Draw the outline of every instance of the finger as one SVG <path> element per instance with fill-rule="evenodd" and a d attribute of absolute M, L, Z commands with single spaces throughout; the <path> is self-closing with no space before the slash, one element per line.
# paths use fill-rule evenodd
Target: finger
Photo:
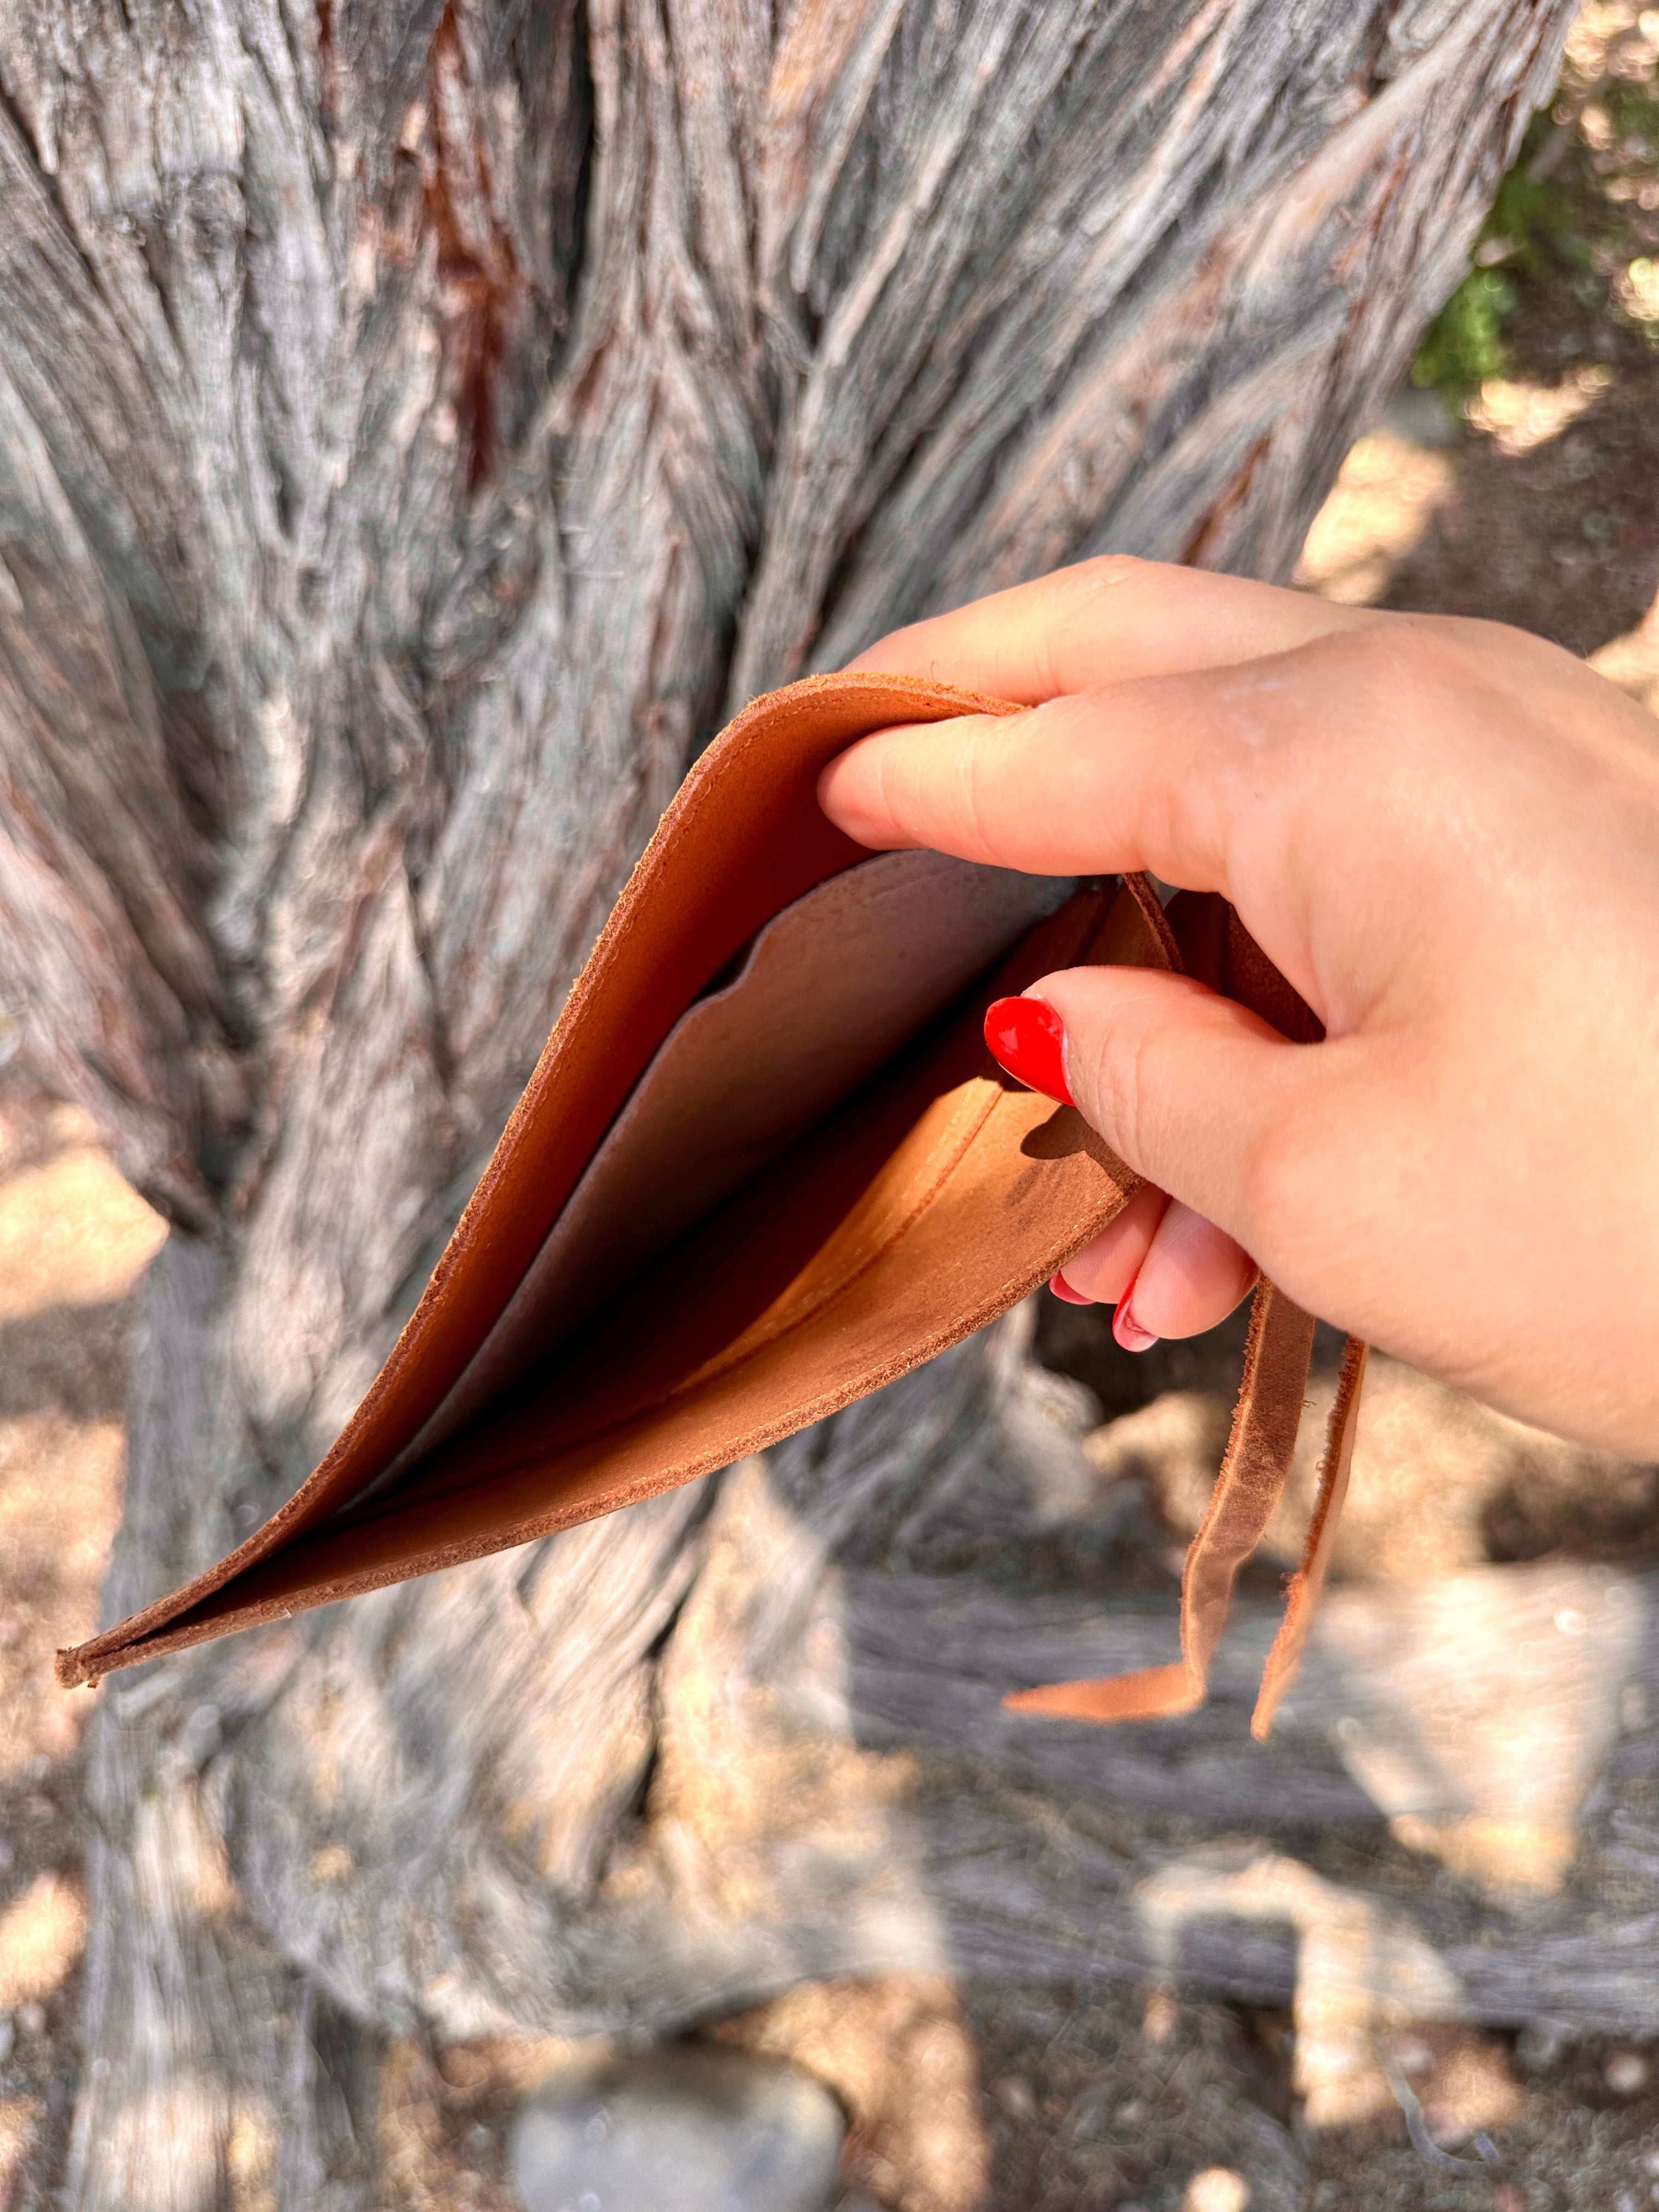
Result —
<path fill-rule="evenodd" d="M 1183 1202 L 1173 1200 L 1165 1209 L 1142 1265 L 1120 1298 L 1115 1334 L 1129 1349 L 1143 1349 L 1160 1338 L 1181 1338 L 1200 1334 L 1220 1323 L 1248 1293 L 1257 1277 L 1256 1267 L 1237 1241 Z"/>
<path fill-rule="evenodd" d="M 1303 593 L 1209 572 L 1110 555 L 1085 562 L 891 633 L 848 664 L 852 669 L 919 675 L 1027 704 L 1141 676 L 1208 668 L 1282 652 L 1318 636 L 1376 623 L 1370 611 L 1338 605 Z"/>
<path fill-rule="evenodd" d="M 1289 1044 L 1252 1012 L 1188 978 L 1129 967 L 1065 970 L 1041 980 L 1030 992 L 1055 1009 L 1064 1026 L 1064 1068 L 1071 1095 L 1086 1119 L 1131 1168 L 1220 1230 L 1273 1273 L 1277 1250 L 1298 1225 L 1282 1218 L 1295 1193 L 1279 1170 L 1304 1133 L 1324 1127 L 1350 1078 L 1352 1056 L 1367 1049 L 1354 1040 L 1310 1046 Z M 1178 1319 L 1172 1291 L 1170 1310 L 1157 1310 L 1165 1334 Z"/>
<path fill-rule="evenodd" d="M 974 714 L 880 730 L 841 753 L 822 774 L 817 795 L 830 817 L 857 841 L 877 848 L 920 845 L 1005 866 L 1060 874 L 1149 869 L 1170 883 L 1236 896 L 1231 871 L 1242 860 L 1256 879 L 1297 880 L 1339 829 L 1358 824 L 1373 833 L 1377 787 L 1410 748 L 1424 744 L 1422 698 L 1412 687 L 1411 664 L 1423 653 L 1402 616 L 1399 630 L 1316 639 L 1261 660 L 1129 681 L 1048 700 L 1022 713 Z"/>
<path fill-rule="evenodd" d="M 1080 1301 L 1115 1304 L 1140 1270 L 1170 1201 L 1164 1192 L 1150 1184 L 1143 1187 L 1104 1231 L 1066 1263 L 1062 1273 L 1064 1285 Z"/>
<path fill-rule="evenodd" d="M 1133 1286 L 1133 1333 L 1143 1340 L 1127 1345 L 1139 1350 L 1160 1337 L 1183 1337 L 1200 1333 L 1221 1322 L 1248 1292 L 1256 1277 L 1256 1267 L 1235 1240 L 1189 1207 L 1148 1183 L 1102 1235 L 1068 1261 L 1059 1280 L 1058 1294 L 1078 1302 L 1120 1305 Z"/>
<path fill-rule="evenodd" d="M 1016 716 L 974 715 L 887 729 L 858 743 L 830 763 L 818 782 L 819 802 L 831 819 L 857 842 L 877 849 L 917 845 L 1002 866 L 1058 875 L 1146 869 L 1190 889 L 1224 890 L 1230 801 L 1271 788 L 1275 805 L 1285 805 L 1288 788 L 1264 773 L 1263 744 L 1289 753 L 1287 726 L 1313 715 L 1297 698 L 1299 672 L 1281 660 L 1273 702 L 1275 731 L 1264 740 L 1258 715 L 1229 699 L 1227 680 L 1239 671 L 1145 679 L 1090 694 L 1058 697 Z"/>

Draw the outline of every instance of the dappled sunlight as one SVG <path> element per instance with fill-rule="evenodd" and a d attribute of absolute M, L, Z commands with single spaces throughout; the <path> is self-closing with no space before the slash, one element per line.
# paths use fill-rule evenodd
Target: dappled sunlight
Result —
<path fill-rule="evenodd" d="M 0 2097 L 0 2202 L 10 2205 L 15 2181 L 33 2144 L 46 2111 L 41 2100 L 27 2096 Z"/>
<path fill-rule="evenodd" d="M 1626 1686 L 1640 1680 L 1648 1596 L 1639 1577 L 1568 1563 L 1489 1569 L 1387 1590 L 1334 1590 L 1316 1626 L 1316 1650 L 1331 1667 L 1329 1736 L 1340 1758 L 1407 1847 L 1435 1857 L 1497 1902 L 1559 1891 L 1578 1845 L 1583 1810 L 1622 1727 Z"/>
<path fill-rule="evenodd" d="M 1289 1926 L 1297 1935 L 1294 2074 L 1309 2130 L 1345 2127 L 1387 2110 L 1393 2100 L 1379 2054 L 1385 2036 L 1418 2018 L 1455 2019 L 1465 2009 L 1457 1980 L 1407 1917 L 1390 1913 L 1375 1899 L 1329 1882 L 1307 1866 L 1265 1847 L 1220 1845 L 1186 1853 L 1139 1883 L 1133 1895 L 1152 1955 L 1171 1980 L 1179 1978 L 1183 1932 L 1198 1920 L 1217 1917 Z"/>
<path fill-rule="evenodd" d="M 1498 1820 L 1478 1815 L 1435 1821 L 1403 1813 L 1390 1821 L 1391 1833 L 1407 1848 L 1438 1860 L 1449 1872 L 1499 1902 L 1510 1902 L 1530 1895 L 1543 1898 L 1559 1893 L 1579 1845 L 1576 1824 Z"/>
<path fill-rule="evenodd" d="M 1349 1492 L 1332 1560 L 1333 1580 L 1409 1587 L 1501 1559 L 1524 1559 L 1562 1552 L 1592 1559 L 1650 1556 L 1659 1535 L 1659 1471 L 1559 1438 L 1491 1410 L 1384 1354 L 1372 1354 Z M 1146 1483 L 1164 1522 L 1182 1547 L 1194 1536 L 1206 1506 L 1228 1426 L 1235 1371 L 1225 1348 L 1217 1346 L 1202 1384 L 1163 1390 L 1143 1407 L 1118 1415 L 1084 1438 L 1083 1451 L 1097 1480 L 1097 1505 L 1126 1480 Z M 1324 1430 L 1334 1390 L 1334 1372 L 1315 1374 L 1289 1483 L 1265 1533 L 1263 1556 L 1287 1571 L 1297 1565 L 1314 1501 Z"/>
<path fill-rule="evenodd" d="M 1189 2179 L 1182 2198 L 1181 2212 L 1248 2212 L 1252 2193 L 1245 2177 L 1230 2168 L 1214 2166 L 1203 2169 Z"/>
<path fill-rule="evenodd" d="M 114 2110 L 107 2123 L 108 2170 L 123 2177 L 125 2212 L 209 2212 L 223 2202 L 219 2148 L 225 2093 L 221 2084 L 205 2078 L 187 2075 L 141 2094 Z"/>
<path fill-rule="evenodd" d="M 1356 444 L 1309 534 L 1296 582 L 1339 603 L 1510 622 L 1578 653 L 1647 707 L 1659 703 L 1659 646 L 1650 611 L 1659 589 L 1659 520 L 1651 495 L 1659 445 L 1659 14 L 1633 0 L 1597 0 L 1582 11 L 1567 40 L 1567 68 L 1553 104 L 1534 125 L 1474 254 L 1474 266 L 1418 364 L 1442 389 L 1401 392 L 1373 433 Z"/>
<path fill-rule="evenodd" d="M 80 1109 L 53 1103 L 9 1073 L 0 1087 L 0 2205 L 37 2206 L 61 2168 L 76 2063 L 73 2032 L 87 1924 L 76 1823 L 82 1737 L 96 1701 L 64 1694 L 52 1678 L 53 1649 L 90 1633 L 120 1508 L 125 1455 L 124 1413 L 135 1289 L 166 1235 L 163 1222 L 123 1180 Z"/>
<path fill-rule="evenodd" d="M 1589 665 L 1651 713 L 1659 714 L 1659 599 L 1641 622 L 1590 655 Z"/>
<path fill-rule="evenodd" d="M 495 2033 L 604 1998 L 617 2049 L 680 2032 L 783 2058 L 827 2084 L 848 2114 L 839 2212 L 1397 2212 L 1415 2207 L 1616 2212 L 1658 2197 L 1659 2085 L 1644 2108 L 1645 2059 L 1593 2046 L 1595 2021 L 1641 2019 L 1659 1846 L 1659 1475 L 1504 1420 L 1386 1357 L 1374 1360 L 1330 1582 L 1273 1742 L 1248 1737 L 1248 1704 L 1304 1538 L 1334 1377 L 1316 1370 L 1291 1482 L 1240 1588 L 1212 1705 L 1174 1728 L 1043 1735 L 999 1702 L 1054 1644 L 1092 1638 L 1111 1665 L 1176 1631 L 1173 1580 L 1211 1494 L 1237 1383 L 1237 1346 L 1196 1340 L 1118 1360 L 1106 1324 L 1034 1299 L 1005 1326 L 994 1390 L 928 1442 L 921 1386 L 836 1417 L 833 1512 L 811 1437 L 738 1463 L 717 1483 L 460 1576 L 246 1638 L 236 1652 L 65 1696 L 51 1681 L 51 1649 L 90 1632 L 123 1498 L 125 1382 L 141 1285 L 167 1229 L 121 1178 L 82 1112 L 0 1089 L 0 2209 L 93 2201 L 65 2166 L 76 2098 L 102 2204 L 137 2212 L 273 2212 L 298 2191 L 414 2212 L 507 2212 L 506 2127 L 541 2078 L 611 2042 Z M 1659 710 L 1659 234 L 1610 246 L 1594 314 L 1576 263 L 1549 301 L 1526 228 L 1480 244 L 1476 271 L 1520 300 L 1491 373 L 1401 393 L 1348 455 L 1308 535 L 1294 581 L 1337 605 L 1506 620 L 1558 640 L 1638 702 Z M 1659 211 L 1659 156 L 1641 156 L 1619 88 L 1659 63 L 1659 7 L 1597 0 L 1574 36 L 1608 204 Z M 138 1460 L 162 1516 L 234 1480 L 235 1453 L 155 1431 Z M 98 1714 L 100 1861 L 129 1886 L 88 1952 L 81 1730 Z M 1528 2059 L 1518 2024 L 1559 2000 L 1583 2063 Z M 1100 1343 L 1075 1365 L 1028 1369 L 1033 1334 L 1093 1326 Z M 1140 414 L 1094 407 L 1104 468 L 1133 450 Z M 111 1819 L 118 1752 L 130 1778 L 165 1740 L 141 1800 Z M 268 1486 L 289 1443 L 255 1423 L 248 1462 Z M 1097 491 L 1070 466 L 1039 487 L 1060 513 Z M 1274 479 L 1270 445 L 1240 468 L 1240 501 Z M 562 1677 L 523 1662 L 562 1639 L 579 1659 Z M 124 1540 L 127 1562 L 145 1557 L 148 1505 Z M 489 1639 L 500 1616 L 529 1622 L 530 1642 Z M 1335 458 L 1329 388 L 1307 383 Z"/>
<path fill-rule="evenodd" d="M 0 1915 L 0 2013 L 9 2013 L 26 2002 L 40 2002 L 55 1993 L 78 1961 L 84 1946 L 87 1922 L 86 1907 L 79 1888 L 55 1874 L 43 1874 Z"/>
<path fill-rule="evenodd" d="M 88 1118 L 75 1108 L 58 1107 L 46 1117 L 52 1157 L 4 1176 L 5 1152 L 0 1154 L 0 1323 L 59 1306 L 73 1308 L 100 1304 L 125 1297 L 166 1238 L 166 1224 L 130 1187 L 97 1143 Z"/>
<path fill-rule="evenodd" d="M 1334 488 L 1309 531 L 1294 580 L 1299 586 L 1344 605 L 1366 605 L 1380 604 L 1402 559 L 1420 543 L 1432 514 L 1455 495 L 1455 470 L 1450 458 L 1384 427 L 1360 441 L 1351 450 Z"/>
<path fill-rule="evenodd" d="M 1557 384 L 1525 380 L 1486 380 L 1469 403 L 1466 418 L 1474 430 L 1490 439 L 1496 452 L 1507 458 L 1516 458 L 1555 438 L 1582 417 L 1613 381 L 1612 370 L 1603 363 L 1583 366 Z"/>
<path fill-rule="evenodd" d="M 55 1410 L 0 1422 L 0 1549 L 6 1561 L 6 1588 L 0 1591 L 0 1783 L 21 1779 L 74 1755 L 90 1708 L 89 1701 L 70 1702 L 51 1675 L 52 1650 L 86 1632 L 92 1622 L 119 1505 L 125 1455 L 124 1431 L 116 1422 L 76 1423 Z"/>
<path fill-rule="evenodd" d="M 51 1678 L 52 1648 L 85 1634 L 92 1623 L 118 1510 L 125 1458 L 124 1405 L 130 1298 L 167 1234 L 164 1223 L 120 1176 L 81 1109 L 40 1100 L 0 1099 L 0 1549 L 7 1569 L 0 1601 L 0 1782 L 26 1775 L 43 1758 L 50 1766 L 74 1754 L 87 1712 L 63 1698 Z"/>
<path fill-rule="evenodd" d="M 1493 2036 L 1466 2029 L 1431 2039 L 1413 2039 L 1427 2050 L 1428 2065 L 1423 2071 L 1432 2069 L 1432 2087 L 1424 2100 L 1424 2118 L 1431 2135 L 1448 2148 L 1487 2131 L 1512 2124 L 1521 2112 L 1522 2094 L 1508 2050 Z M 1395 2051 L 1396 2062 L 1417 2053 Z"/>
<path fill-rule="evenodd" d="M 720 2024 L 718 2035 L 748 2048 L 792 2060 L 832 2087 L 851 2118 L 846 2179 L 918 2212 L 981 2212 L 991 2174 L 991 2147 L 982 2115 L 977 2047 L 957 1987 L 943 1975 L 801 1984 L 771 2003 Z"/>
<path fill-rule="evenodd" d="M 1402 394 L 1380 427 L 1355 445 L 1309 532 L 1294 582 L 1340 605 L 1436 611 L 1509 621 L 1583 652 L 1638 696 L 1650 696 L 1652 650 L 1644 625 L 1659 580 L 1659 530 L 1645 501 L 1659 362 L 1615 368 L 1599 360 L 1555 371 L 1485 380 L 1455 422 L 1429 392 Z"/>

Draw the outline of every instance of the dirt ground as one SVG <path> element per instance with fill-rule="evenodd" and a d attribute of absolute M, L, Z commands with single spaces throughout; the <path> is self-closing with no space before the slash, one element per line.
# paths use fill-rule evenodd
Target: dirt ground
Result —
<path fill-rule="evenodd" d="M 1048 1987 L 982 1991 L 909 1981 L 803 1990 L 718 2032 L 792 2055 L 830 2080 L 851 2112 L 847 2203 L 921 2212 L 1258 2212 L 1300 2202 L 1317 2212 L 1631 2212 L 1659 2202 L 1659 2050 L 1428 2027 L 1398 2037 L 1388 2106 L 1335 2128 L 1310 2125 L 1288 2017 L 1138 1990 L 1105 1997 Z M 1487 292 L 1464 297 L 1435 349 L 1443 389 L 1408 389 L 1354 451 L 1307 541 L 1300 585 L 1346 602 L 1492 617 L 1555 638 L 1659 711 L 1659 11 L 1622 0 L 1585 11 L 1554 108 L 1539 124 L 1476 259 Z M 52 1686 L 51 1652 L 90 1632 L 121 1491 L 124 1382 L 137 1283 L 163 1232 L 110 1165 L 84 1118 L 0 1070 L 0 2212 L 50 2205 L 61 2178 L 76 2079 L 75 2008 L 85 1915 L 76 1836 L 79 1733 L 90 1704 Z M 1627 1467 L 1517 1431 L 1399 1369 L 1380 1376 L 1338 1572 L 1352 1579 L 1569 1553 L 1625 1562 L 1659 1553 L 1659 1468 Z M 1043 1323 L 1045 1357 L 1085 1379 L 1121 1421 L 1100 1431 L 1101 1461 L 1134 1451 L 1176 1551 L 1194 1522 L 1211 1459 L 1208 1433 L 1231 1396 L 1229 1346 L 1168 1347 L 1133 1370 L 1094 1316 L 1057 1309 Z M 519 2078 L 512 2055 L 482 2047 L 410 2057 L 386 2115 L 386 2204 L 504 2206 L 500 2132 Z"/>
<path fill-rule="evenodd" d="M 76 1832 L 80 1737 L 92 1700 L 65 1697 L 52 1678 L 54 1649 L 90 1632 L 120 1504 L 124 1455 L 123 1407 L 135 1284 L 163 1238 L 163 1224 L 114 1170 L 80 1110 L 52 1103 L 16 1080 L 0 1089 L 0 2207 L 43 2204 L 61 2162 L 75 2082 L 76 1971 L 86 1927 Z"/>
<path fill-rule="evenodd" d="M 1441 612 L 1510 623 L 1559 641 L 1651 705 L 1659 683 L 1659 12 L 1627 0 L 1600 0 L 1579 19 L 1555 106 L 1534 121 L 1523 159 L 1477 251 L 1477 282 L 1502 283 L 1515 302 L 1497 340 L 1499 372 L 1480 380 L 1455 413 L 1443 391 L 1408 389 L 1353 451 L 1307 538 L 1297 582 L 1344 603 Z M 1473 367 L 1483 351 L 1477 314 L 1464 313 L 1462 342 L 1425 349 Z"/>

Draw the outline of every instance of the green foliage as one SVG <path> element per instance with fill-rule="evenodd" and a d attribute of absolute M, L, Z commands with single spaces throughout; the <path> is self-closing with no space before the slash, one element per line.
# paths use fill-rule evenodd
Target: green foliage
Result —
<path fill-rule="evenodd" d="M 1410 371 L 1413 385 L 1437 389 L 1449 405 L 1457 409 L 1484 380 L 1499 375 L 1504 364 L 1502 325 L 1516 305 L 1518 293 L 1514 279 L 1501 270 L 1475 268 L 1466 276 L 1430 326 Z"/>
<path fill-rule="evenodd" d="M 1503 374 L 1505 362 L 1503 328 L 1520 300 L 1516 271 L 1534 283 L 1547 283 L 1569 277 L 1577 294 L 1588 283 L 1601 293 L 1589 272 L 1592 254 L 1582 230 L 1579 180 L 1568 163 L 1538 176 L 1532 172 L 1553 128 L 1547 112 L 1534 118 L 1514 167 L 1505 176 L 1477 240 L 1474 264 L 1429 327 L 1411 369 L 1413 385 L 1436 389 L 1455 413 L 1485 380 Z"/>
<path fill-rule="evenodd" d="M 1659 146 L 1659 96 L 1642 86 L 1622 82 L 1613 87 L 1606 102 L 1616 139 L 1645 142 L 1642 157 L 1651 160 Z"/>
<path fill-rule="evenodd" d="M 1536 176 L 1532 169 L 1550 133 L 1547 114 L 1533 118 L 1517 161 L 1504 179 L 1476 245 L 1504 247 L 1503 259 L 1538 283 L 1547 283 L 1564 270 L 1583 272 L 1591 265 L 1590 247 L 1582 231 L 1584 212 L 1577 165 L 1565 162 L 1550 174 Z"/>

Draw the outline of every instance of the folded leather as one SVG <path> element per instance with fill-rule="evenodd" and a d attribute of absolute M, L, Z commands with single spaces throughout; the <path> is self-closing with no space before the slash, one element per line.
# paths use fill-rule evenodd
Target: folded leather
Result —
<path fill-rule="evenodd" d="M 872 859 L 830 823 L 815 801 L 821 769 L 854 738 L 888 724 L 1019 708 L 912 678 L 855 675 L 812 678 L 753 702 L 699 758 L 626 886 L 420 1302 L 361 1406 L 312 1475 L 258 1532 L 191 1583 L 58 1659 L 66 1684 L 536 1538 L 647 1498 L 765 1446 L 908 1370 L 1010 1309 L 1110 1222 L 1139 1184 L 1078 1115 L 1015 1085 L 988 1055 L 981 1032 L 984 1006 L 1055 969 L 1089 962 L 1187 968 L 1254 1006 L 1289 1036 L 1317 1036 L 1317 1024 L 1219 900 L 1178 898 L 1167 921 L 1150 889 L 1052 884 L 921 854 Z M 1301 1407 L 1313 1323 L 1263 1288 L 1233 1443 L 1187 1585 L 1180 1679 L 1118 1698 L 1125 1715 L 1196 1702 L 1236 1570 L 1282 1490 Z M 1293 1671 L 1346 1480 L 1357 1374 L 1285 1635 L 1274 1696 Z"/>

